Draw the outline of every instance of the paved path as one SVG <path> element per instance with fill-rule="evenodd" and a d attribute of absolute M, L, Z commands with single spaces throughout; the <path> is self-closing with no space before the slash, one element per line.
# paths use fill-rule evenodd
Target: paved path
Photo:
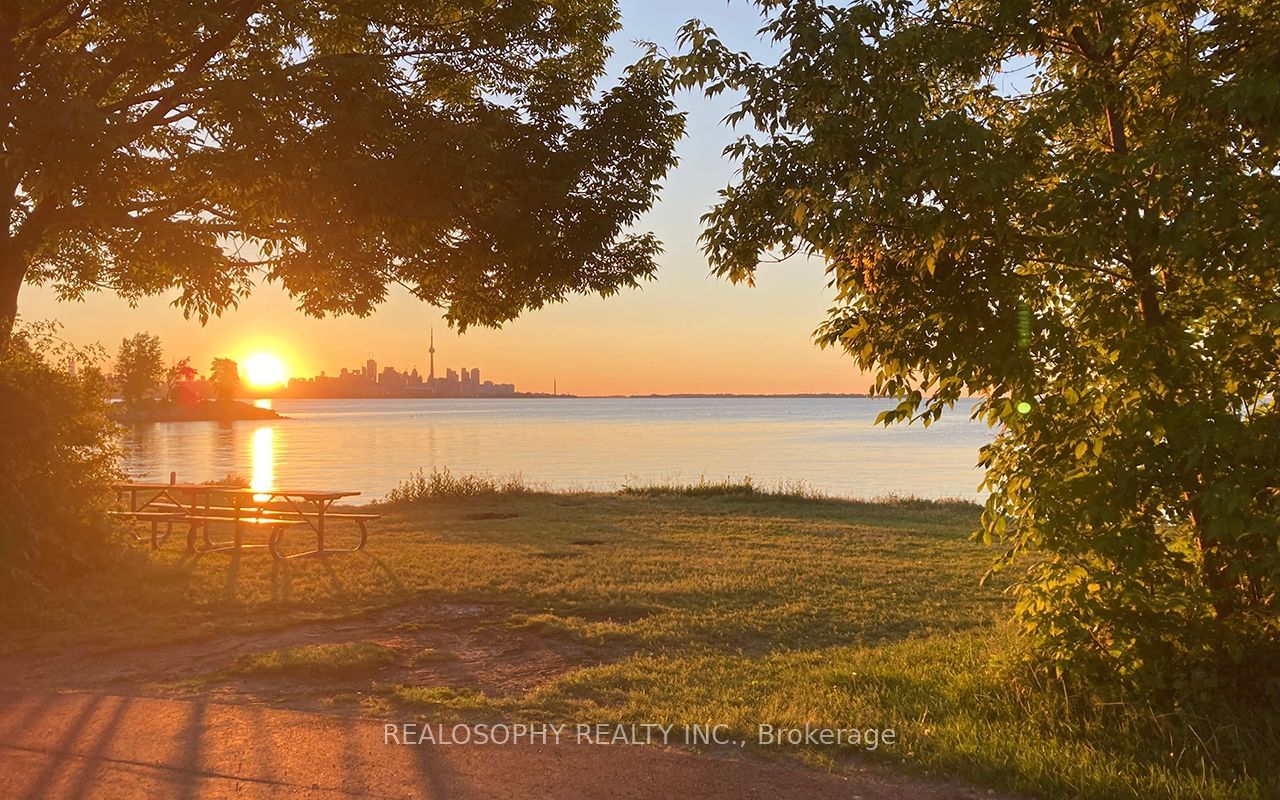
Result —
<path fill-rule="evenodd" d="M 845 778 L 785 765 L 702 756 L 650 747 L 570 745 L 454 746 L 390 746 L 384 744 L 382 722 L 249 706 L 88 694 L 0 693 L 0 798 L 127 800 L 145 798 L 398 798 L 606 800 L 640 798 L 779 798 L 887 800 L 949 800 L 974 796 L 953 787 L 878 776 Z"/>

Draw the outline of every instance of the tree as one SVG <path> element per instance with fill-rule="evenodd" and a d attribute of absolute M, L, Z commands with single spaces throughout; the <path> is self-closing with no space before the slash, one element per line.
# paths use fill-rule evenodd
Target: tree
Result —
<path fill-rule="evenodd" d="M 619 17 L 611 0 L 435 0 L 381 1 L 224 0 L 200 3 L 13 0 L 0 7 L 0 198 L 7 224 L 0 228 L 0 349 L 8 339 L 23 282 L 48 284 L 69 300 L 105 288 L 130 299 L 176 290 L 176 305 L 203 320 L 237 303 L 259 278 L 280 283 L 308 314 L 370 313 L 394 285 L 445 309 L 452 323 L 497 325 L 526 310 L 579 293 L 609 294 L 653 275 L 659 244 L 652 235 L 627 230 L 654 201 L 683 125 L 653 59 L 641 60 L 617 85 L 593 97 Z"/>
<path fill-rule="evenodd" d="M 980 457 L 990 491 L 980 535 L 1008 545 L 998 567 L 1022 560 L 1030 569 L 1016 587 L 1017 613 L 1041 663 L 1073 675 L 1162 691 L 1209 679 L 1266 678 L 1280 653 L 1280 419 L 1275 398 L 1280 360 L 1280 94 L 1280 16 L 1259 0 L 1226 4 L 1104 1 L 1081 4 L 867 0 L 837 7 L 807 0 L 758 2 L 782 55 L 767 64 L 726 48 L 711 30 L 693 21 L 681 31 L 687 51 L 673 59 L 684 84 L 743 93 L 731 120 L 755 127 L 725 151 L 742 162 L 741 176 L 705 219 L 704 247 L 717 274 L 748 282 L 767 253 L 806 253 L 826 260 L 838 303 L 816 335 L 822 345 L 841 347 L 875 376 L 875 388 L 902 401 L 882 419 L 932 422 L 969 393 L 982 396 L 975 413 L 998 429 Z"/>
<path fill-rule="evenodd" d="M 226 358 L 214 358 L 211 365 L 209 380 L 217 401 L 223 403 L 231 402 L 235 397 L 241 386 L 237 361 Z"/>
<path fill-rule="evenodd" d="M 115 377 L 126 405 L 135 405 L 144 398 L 157 386 L 165 372 L 162 361 L 163 353 L 162 345 L 158 336 L 143 332 L 122 340 L 116 359 L 115 370 Z"/>
<path fill-rule="evenodd" d="M 189 392 L 187 385 L 196 379 L 197 371 L 190 363 L 190 357 L 185 357 L 168 368 L 164 373 L 165 387 L 165 400 L 171 403 L 179 399 L 179 390 Z"/>

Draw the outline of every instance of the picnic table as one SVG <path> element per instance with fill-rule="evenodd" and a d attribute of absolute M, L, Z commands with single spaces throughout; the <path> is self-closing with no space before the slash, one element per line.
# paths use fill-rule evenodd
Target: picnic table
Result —
<path fill-rule="evenodd" d="M 265 547 L 278 560 L 364 550 L 368 536 L 366 523 L 380 515 L 360 512 L 334 511 L 332 507 L 339 500 L 360 495 L 359 491 L 273 488 L 259 489 L 171 481 L 167 482 L 122 482 L 114 485 L 118 501 L 128 496 L 128 509 L 113 512 L 119 516 L 150 523 L 152 548 L 157 549 L 171 534 L 175 525 L 188 527 L 188 551 L 202 553 Z M 325 546 L 325 521 L 344 520 L 356 524 L 360 537 L 355 547 L 339 548 Z M 286 554 L 282 549 L 285 530 L 307 526 L 316 536 L 315 550 Z M 232 541 L 214 542 L 209 529 L 217 523 L 231 524 L 234 534 Z M 244 543 L 244 533 L 254 528 L 270 531 L 266 543 Z M 135 533 L 135 538 L 146 540 Z"/>

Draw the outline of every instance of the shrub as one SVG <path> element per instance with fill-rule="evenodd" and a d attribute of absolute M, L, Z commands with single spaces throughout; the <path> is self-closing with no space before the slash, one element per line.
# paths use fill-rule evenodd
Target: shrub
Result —
<path fill-rule="evenodd" d="M 89 562 L 100 553 L 109 531 L 110 483 L 117 477 L 115 428 L 106 415 L 106 379 L 95 365 L 101 358 L 100 351 L 76 349 L 59 338 L 55 323 L 17 327 L 0 362 L 0 508 L 0 577 L 20 583 L 43 582 Z"/>

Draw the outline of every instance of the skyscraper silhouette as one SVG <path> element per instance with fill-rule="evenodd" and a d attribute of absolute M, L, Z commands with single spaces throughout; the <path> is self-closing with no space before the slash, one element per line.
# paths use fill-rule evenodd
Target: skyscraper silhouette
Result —
<path fill-rule="evenodd" d="M 429 358 L 429 363 L 428 386 L 435 382 L 434 361 L 434 355 L 436 351 L 434 345 L 434 331 L 432 326 L 430 335 Z"/>

